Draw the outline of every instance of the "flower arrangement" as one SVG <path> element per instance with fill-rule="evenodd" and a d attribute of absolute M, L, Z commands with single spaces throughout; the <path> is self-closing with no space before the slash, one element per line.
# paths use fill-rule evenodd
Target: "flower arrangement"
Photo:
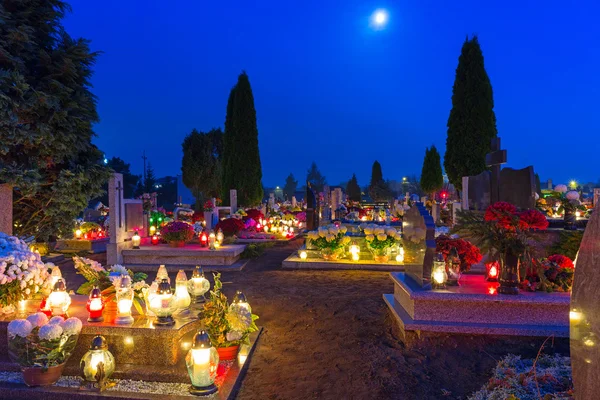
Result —
<path fill-rule="evenodd" d="M 194 235 L 194 229 L 189 223 L 181 221 L 174 221 L 168 223 L 161 229 L 161 233 L 164 240 L 168 242 L 187 242 L 193 239 Z"/>
<path fill-rule="evenodd" d="M 0 310 L 4 313 L 11 313 L 15 311 L 14 306 L 22 299 L 32 298 L 41 291 L 45 289 L 50 291 L 48 278 L 49 276 L 48 269 L 55 266 L 50 263 L 44 264 L 41 260 L 40 255 L 31 251 L 25 242 L 16 237 L 0 232 Z"/>
<path fill-rule="evenodd" d="M 144 296 L 144 292 L 149 286 L 145 281 L 147 274 L 140 272 L 134 273 L 120 265 L 114 265 L 108 271 L 98 262 L 87 258 L 75 256 L 73 258 L 75 268 L 77 273 L 83 276 L 87 280 L 75 291 L 79 294 L 88 295 L 95 286 L 99 287 L 102 292 L 102 296 L 108 301 L 116 299 L 116 287 L 115 283 L 118 283 L 123 275 L 129 275 L 131 279 L 132 284 L 135 294 L 133 303 L 137 310 L 141 315 L 145 315 L 143 306 Z"/>
<path fill-rule="evenodd" d="M 241 217 L 243 217 L 247 216 L 247 214 L 245 210 L 240 208 L 240 209 L 237 210 L 235 214 L 236 214 Z"/>
<path fill-rule="evenodd" d="M 247 211 L 246 209 L 246 214 L 247 218 L 255 220 L 257 222 L 259 222 L 260 219 L 264 218 L 264 215 L 260 210 L 256 209 L 248 209 Z"/>
<path fill-rule="evenodd" d="M 482 260 L 482 256 L 479 250 L 479 248 L 468 241 L 458 238 L 450 238 L 449 236 L 441 235 L 436 238 L 436 252 L 440 252 L 444 255 L 444 259 L 446 260 L 452 248 L 456 248 L 461 261 L 461 272 L 469 271 L 472 265 L 478 263 Z"/>
<path fill-rule="evenodd" d="M 468 400 L 511 399 L 545 399 L 562 400 L 573 399 L 573 385 L 570 358 L 558 355 L 549 355 L 543 354 L 537 359 L 521 359 L 520 356 L 509 354 L 497 364 L 489 381 L 477 392 L 470 396 Z"/>
<path fill-rule="evenodd" d="M 372 251 L 376 259 L 380 257 L 379 261 L 387 261 L 389 249 L 397 243 L 401 239 L 401 235 L 395 228 L 388 226 L 381 226 L 373 224 L 365 224 L 367 225 L 362 225 L 362 227 L 369 250 Z"/>
<path fill-rule="evenodd" d="M 244 223 L 245 228 L 243 229 L 247 230 L 251 230 L 255 229 L 258 223 L 253 219 L 252 218 L 248 218 Z"/>
<path fill-rule="evenodd" d="M 241 231 L 245 229 L 245 224 L 240 219 L 234 218 L 227 218 L 219 221 L 215 227 L 215 231 L 221 230 L 225 236 L 233 236 L 237 234 Z"/>
<path fill-rule="evenodd" d="M 220 273 L 214 273 L 214 286 L 210 293 L 210 298 L 205 304 L 202 316 L 204 325 L 211 339 L 213 346 L 220 348 L 235 346 L 244 343 L 249 344 L 249 334 L 258 329 L 255 322 L 259 317 L 244 308 L 238 307 L 229 307 L 227 298 L 222 292 L 222 284 L 220 278 Z"/>
<path fill-rule="evenodd" d="M 77 318 L 69 318 L 65 320 L 63 317 L 57 316 L 50 319 L 42 312 L 29 315 L 26 319 L 16 319 L 10 322 L 7 327 L 8 337 L 8 352 L 12 361 L 19 364 L 23 368 L 42 368 L 44 372 L 50 367 L 56 366 L 66 362 L 75 348 L 83 323 Z"/>
<path fill-rule="evenodd" d="M 143 204 L 143 209 L 145 213 L 147 213 L 151 211 L 153 207 L 153 196 L 156 197 L 156 193 L 151 193 L 153 194 L 148 193 L 144 193 L 138 198 L 142 200 Z"/>
<path fill-rule="evenodd" d="M 551 256 L 546 259 L 533 260 L 531 268 L 528 268 L 526 278 L 522 283 L 522 288 L 529 291 L 535 291 L 539 290 L 549 292 L 570 292 L 573 284 L 574 272 L 575 267 L 572 260 L 565 256 L 556 254 Z"/>
<path fill-rule="evenodd" d="M 350 237 L 346 236 L 347 229 L 344 225 L 339 227 L 333 224 L 323 227 L 319 227 L 318 230 L 308 232 L 307 237 L 308 244 L 320 250 L 323 258 L 327 260 L 334 260 L 338 258 L 343 251 L 344 246 L 348 245 L 352 241 Z"/>
<path fill-rule="evenodd" d="M 302 208 L 298 205 L 297 205 L 293 207 L 292 207 L 290 211 L 293 213 L 297 213 L 302 212 Z"/>
<path fill-rule="evenodd" d="M 80 231 L 81 229 L 82 234 L 86 234 L 94 232 L 99 232 L 97 231 L 101 230 L 101 226 L 97 223 L 93 222 L 83 222 L 79 227 Z"/>
<path fill-rule="evenodd" d="M 306 222 L 306 212 L 303 211 L 296 214 L 296 219 L 300 222 Z"/>
<path fill-rule="evenodd" d="M 211 200 L 208 200 L 204 203 L 203 208 L 204 212 L 212 212 L 215 206 Z"/>
<path fill-rule="evenodd" d="M 293 222 L 296 218 L 294 214 L 290 213 L 287 213 L 283 215 L 282 220 L 285 221 Z"/>

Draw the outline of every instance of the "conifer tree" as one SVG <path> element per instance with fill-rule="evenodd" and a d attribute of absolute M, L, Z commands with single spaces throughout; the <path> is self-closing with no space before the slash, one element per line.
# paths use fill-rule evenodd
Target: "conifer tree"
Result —
<path fill-rule="evenodd" d="M 386 182 L 384 181 L 381 166 L 379 162 L 375 161 L 372 167 L 372 172 L 371 179 L 369 187 L 369 195 L 373 201 L 378 202 L 386 201 L 392 198 L 392 194 L 390 189 Z"/>
<path fill-rule="evenodd" d="M 284 185 L 283 191 L 285 198 L 287 201 L 291 201 L 291 200 L 295 193 L 297 188 L 298 182 L 294 177 L 293 174 L 290 173 L 286 180 L 285 187 Z"/>
<path fill-rule="evenodd" d="M 420 185 L 422 190 L 430 195 L 432 200 L 435 198 L 435 193 L 443 188 L 443 174 L 441 164 L 440 155 L 435 146 L 432 145 L 431 148 L 426 148 L 422 169 L 420 181 Z"/>
<path fill-rule="evenodd" d="M 356 175 L 354 173 L 352 177 L 349 181 L 346 188 L 346 192 L 347 196 L 350 201 L 361 201 L 361 189 L 357 181 Z"/>
<path fill-rule="evenodd" d="M 462 177 L 479 174 L 486 169 L 485 158 L 491 147 L 491 139 L 497 136 L 496 118 L 493 110 L 494 106 L 492 86 L 484 66 L 484 60 L 477 36 L 465 40 L 457 66 L 452 98 L 452 108 L 449 115 L 444 166 L 450 182 L 458 189 L 462 189 Z"/>
<path fill-rule="evenodd" d="M 310 168 L 307 172 L 307 181 L 311 183 L 312 189 L 317 193 L 322 192 L 324 187 L 327 183 L 325 176 L 322 175 L 315 162 L 313 161 Z"/>

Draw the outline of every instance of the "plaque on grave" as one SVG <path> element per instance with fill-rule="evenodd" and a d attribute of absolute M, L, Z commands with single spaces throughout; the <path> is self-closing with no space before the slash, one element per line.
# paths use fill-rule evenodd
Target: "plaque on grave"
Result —
<path fill-rule="evenodd" d="M 403 219 L 403 246 L 405 250 L 405 271 L 408 277 L 424 289 L 431 289 L 431 270 L 435 253 L 435 225 L 433 219 L 425 207 L 423 203 L 418 203 L 406 212 Z"/>
<path fill-rule="evenodd" d="M 144 224 L 143 220 L 144 216 L 143 211 L 143 205 L 140 201 L 135 203 L 125 203 L 125 213 L 126 231 L 133 231 L 138 230 L 143 228 Z M 142 232 L 139 233 L 142 235 Z"/>

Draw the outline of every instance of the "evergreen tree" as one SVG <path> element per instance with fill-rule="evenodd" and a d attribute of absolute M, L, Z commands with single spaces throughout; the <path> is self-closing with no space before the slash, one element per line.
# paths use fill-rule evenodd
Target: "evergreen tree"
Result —
<path fill-rule="evenodd" d="M 182 168 L 182 179 L 184 184 L 190 189 L 196 200 L 196 209 L 200 210 L 205 200 L 212 197 L 218 197 L 221 192 L 221 188 L 223 137 L 223 132 L 218 128 L 205 133 L 199 132 L 195 129 L 184 139 L 182 146 L 183 151 Z"/>
<path fill-rule="evenodd" d="M 435 146 L 430 147 L 432 148 L 426 148 L 420 181 L 420 185 L 423 191 L 431 195 L 431 199 L 435 199 L 435 193 L 443 188 L 443 174 L 441 165 L 440 156 Z"/>
<path fill-rule="evenodd" d="M 64 30 L 60 22 L 70 7 L 60 0 L 33 1 L 0 1 L 0 68 L 2 72 L 0 80 L 0 182 L 14 185 L 14 206 L 15 234 L 26 236 L 35 236 L 39 241 L 72 235 L 75 219 L 91 199 L 102 194 L 102 187 L 110 175 L 110 170 L 102 164 L 103 155 L 92 142 L 94 134 L 92 126 L 98 119 L 95 96 L 90 92 L 92 68 L 99 53 L 89 51 L 89 40 L 73 39 Z"/>
<path fill-rule="evenodd" d="M 324 186 L 327 184 L 325 176 L 322 175 L 317 166 L 315 161 L 313 161 L 310 167 L 307 172 L 307 176 L 306 180 L 311 183 L 312 189 L 316 192 L 314 193 L 319 193 L 323 191 Z"/>
<path fill-rule="evenodd" d="M 452 106 L 447 125 L 448 126 L 444 166 L 450 182 L 458 189 L 462 189 L 462 177 L 479 174 L 486 169 L 485 158 L 491 147 L 491 139 L 497 136 L 496 118 L 493 110 L 494 106 L 492 85 L 484 67 L 484 58 L 477 37 L 476 35 L 471 39 L 467 38 L 464 42 L 457 66 L 452 98 Z"/>
<path fill-rule="evenodd" d="M 361 189 L 357 181 L 356 175 L 354 173 L 352 177 L 348 182 L 346 188 L 346 192 L 347 196 L 350 201 L 361 201 L 362 196 L 361 195 Z"/>
<path fill-rule="evenodd" d="M 372 174 L 370 183 L 369 188 L 369 194 L 372 200 L 376 202 L 381 202 L 386 201 L 392 198 L 392 194 L 387 183 L 384 181 L 381 166 L 379 162 L 375 161 L 372 167 Z"/>
<path fill-rule="evenodd" d="M 227 113 L 225 122 L 223 172 L 223 198 L 229 200 L 229 189 L 237 189 L 239 202 L 242 205 L 255 205 L 261 203 L 263 196 L 262 173 L 258 142 L 258 133 L 253 94 L 247 74 L 243 72 L 239 75 L 237 83 L 230 93 L 227 108 Z"/>
<path fill-rule="evenodd" d="M 286 182 L 284 187 L 283 190 L 284 195 L 286 200 L 291 201 L 292 198 L 295 194 L 297 188 L 298 182 L 294 177 L 293 174 L 289 173 L 291 174 L 286 178 Z"/>
<path fill-rule="evenodd" d="M 148 162 L 147 165 L 145 177 L 144 181 L 143 186 L 144 193 L 149 193 L 156 192 L 156 187 L 155 189 L 156 182 L 156 178 L 153 167 L 152 166 L 150 162 Z"/>

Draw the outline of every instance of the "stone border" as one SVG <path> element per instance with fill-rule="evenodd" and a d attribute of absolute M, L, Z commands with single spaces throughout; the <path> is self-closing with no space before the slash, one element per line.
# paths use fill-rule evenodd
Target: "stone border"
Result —
<path fill-rule="evenodd" d="M 241 259 L 230 265 L 211 265 L 197 264 L 202 266 L 204 272 L 237 272 L 242 271 L 250 260 L 251 259 Z M 125 267 L 135 272 L 156 273 L 159 267 L 159 264 L 124 264 Z M 187 273 L 193 272 L 195 266 L 191 265 L 171 264 L 166 263 L 167 270 L 177 271 L 182 268 Z"/>
<path fill-rule="evenodd" d="M 304 269 L 327 270 L 363 270 L 382 271 L 386 272 L 393 271 L 404 271 L 405 267 L 405 264 L 393 261 L 387 264 L 380 263 L 376 263 L 371 260 L 366 260 L 355 262 L 348 260 L 328 261 L 320 259 L 313 259 L 301 260 L 296 254 L 292 254 L 282 262 L 282 268 L 287 269 Z"/>

